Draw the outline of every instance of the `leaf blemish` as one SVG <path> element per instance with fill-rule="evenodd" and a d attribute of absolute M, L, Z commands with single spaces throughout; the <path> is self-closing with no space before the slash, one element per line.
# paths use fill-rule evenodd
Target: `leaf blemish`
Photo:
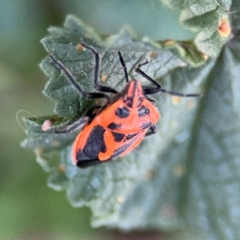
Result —
<path fill-rule="evenodd" d="M 165 205 L 162 209 L 161 213 L 167 218 L 173 218 L 177 216 L 177 210 L 175 206 L 168 204 L 170 205 Z"/>
<path fill-rule="evenodd" d="M 58 168 L 58 172 L 62 174 L 65 173 L 65 166 L 62 164 L 60 164 Z"/>
<path fill-rule="evenodd" d="M 229 36 L 231 33 L 231 26 L 228 19 L 226 18 L 222 18 L 219 23 L 218 27 L 218 31 L 220 35 L 220 36 L 225 38 Z"/>
<path fill-rule="evenodd" d="M 177 96 L 173 96 L 171 97 L 172 103 L 173 105 L 177 105 L 181 102 L 181 98 Z"/>
<path fill-rule="evenodd" d="M 52 121 L 50 120 L 45 120 L 43 124 L 42 125 L 42 129 L 43 131 L 47 131 L 47 130 L 51 129 L 52 125 Z"/>
<path fill-rule="evenodd" d="M 187 104 L 187 108 L 190 110 L 194 109 L 196 105 L 196 102 L 192 100 L 188 100 Z"/>
<path fill-rule="evenodd" d="M 77 50 L 81 52 L 83 51 L 83 46 L 80 44 L 79 43 L 76 47 Z"/>
<path fill-rule="evenodd" d="M 118 204 L 122 204 L 124 202 L 124 198 L 122 196 L 118 196 L 116 199 L 116 201 Z"/>
<path fill-rule="evenodd" d="M 178 164 L 179 165 L 175 165 L 173 169 L 173 174 L 177 177 L 181 177 L 186 173 L 186 169 L 184 165 Z"/>
<path fill-rule="evenodd" d="M 107 79 L 107 75 L 102 75 L 101 78 L 101 79 L 104 83 Z"/>

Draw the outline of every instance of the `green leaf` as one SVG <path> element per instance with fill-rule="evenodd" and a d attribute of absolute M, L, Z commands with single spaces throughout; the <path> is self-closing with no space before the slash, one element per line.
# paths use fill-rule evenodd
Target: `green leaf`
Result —
<path fill-rule="evenodd" d="M 240 154 L 240 115 L 239 110 L 240 100 L 238 92 L 240 85 L 238 77 L 239 71 L 239 36 L 235 35 L 226 45 L 220 55 L 198 68 L 186 67 L 186 63 L 179 59 L 171 51 L 158 49 L 161 47 L 168 48 L 170 43 L 175 47 L 188 49 L 187 53 L 192 53 L 186 46 L 189 42 L 155 42 L 146 38 L 142 39 L 126 28 L 122 29 L 119 34 L 108 36 L 101 35 L 73 16 L 68 16 L 63 28 L 49 28 L 50 36 L 41 41 L 48 52 L 54 54 L 70 71 L 85 91 L 94 91 L 92 86 L 94 66 L 93 56 L 87 51 L 76 50 L 80 40 L 95 47 L 100 53 L 102 57 L 100 76 L 107 75 L 107 80 L 101 84 L 110 86 L 118 90 L 124 89 L 125 84 L 123 71 L 117 55 L 117 49 L 122 52 L 130 76 L 141 81 L 144 85 L 149 83 L 134 72 L 134 68 L 147 57 L 151 63 L 142 68 L 146 73 L 161 83 L 164 88 L 185 93 L 204 92 L 204 97 L 200 99 L 188 98 L 177 99 L 165 94 L 154 96 L 162 117 L 157 125 L 158 133 L 150 138 L 144 140 L 141 146 L 122 159 L 117 159 L 107 163 L 85 169 L 78 169 L 71 163 L 71 143 L 75 135 L 55 135 L 52 130 L 45 132 L 41 130 L 43 122 L 52 118 L 51 116 L 35 119 L 25 119 L 28 138 L 22 144 L 36 151 L 38 161 L 45 171 L 49 172 L 48 185 L 57 190 L 66 189 L 68 199 L 74 207 L 89 206 L 93 211 L 92 226 L 102 226 L 115 227 L 127 230 L 138 229 L 159 229 L 168 231 L 183 230 L 197 233 L 205 239 L 240 239 L 239 225 L 240 217 L 238 204 L 240 200 L 239 190 Z M 50 79 L 45 87 L 44 94 L 56 102 L 55 111 L 59 120 L 54 123 L 54 127 L 62 127 L 81 115 L 94 102 L 83 99 L 47 58 L 42 62 L 41 67 Z M 239 19 L 232 17 L 233 26 L 239 26 Z M 184 8 L 190 6 L 191 1 L 184 1 Z M 50 144 L 56 140 L 60 143 L 57 147 Z M 239 9 L 239 5 L 235 2 L 234 9 Z M 228 6 L 228 2 L 221 1 L 221 4 Z"/>
<path fill-rule="evenodd" d="M 27 148 L 31 149 L 35 151 L 48 152 L 55 150 L 58 150 L 64 147 L 69 144 L 73 140 L 73 136 L 70 134 L 66 136 L 58 135 L 54 134 L 54 129 L 55 127 L 59 128 L 67 125 L 70 121 L 60 117 L 54 115 L 52 116 L 47 116 L 35 118 L 23 118 L 23 122 L 25 126 L 25 132 L 27 136 L 27 138 L 22 142 L 21 146 Z M 41 128 L 46 120 L 51 121 L 52 125 L 52 129 L 45 131 Z"/>
<path fill-rule="evenodd" d="M 170 8 L 177 9 L 181 11 L 180 18 L 180 22 L 189 29 L 193 31 L 197 31 L 199 33 L 195 39 L 195 43 L 199 51 L 203 53 L 204 55 L 213 57 L 219 54 L 223 45 L 229 40 L 231 31 L 231 26 L 227 33 L 223 34 L 219 31 L 222 21 L 228 22 L 230 25 L 230 15 L 229 11 L 233 0 L 222 0 L 218 1 L 212 0 L 186 0 L 182 1 L 174 0 L 162 0 L 163 3 Z"/>

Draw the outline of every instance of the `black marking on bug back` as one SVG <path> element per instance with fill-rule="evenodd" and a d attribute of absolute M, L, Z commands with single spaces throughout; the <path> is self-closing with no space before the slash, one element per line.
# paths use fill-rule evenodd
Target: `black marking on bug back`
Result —
<path fill-rule="evenodd" d="M 130 115 L 130 111 L 127 107 L 123 106 L 125 107 L 119 108 L 115 111 L 115 115 L 122 119 L 122 118 L 126 118 Z"/>
<path fill-rule="evenodd" d="M 137 135 L 139 133 L 135 133 L 133 134 L 129 134 L 126 136 L 126 140 L 124 141 L 127 141 L 131 139 Z"/>
<path fill-rule="evenodd" d="M 132 108 L 133 104 L 133 97 L 127 97 L 126 101 L 125 99 L 125 103 L 128 107 Z"/>
<path fill-rule="evenodd" d="M 77 161 L 77 164 L 76 165 L 80 168 L 85 168 L 96 165 L 97 164 L 103 163 L 103 161 L 101 161 L 98 159 L 90 159 L 92 160 L 86 159 L 88 160 L 83 160 Z M 104 162 L 106 162 L 105 160 Z"/>
<path fill-rule="evenodd" d="M 139 117 L 143 117 L 149 115 L 150 111 L 146 106 L 141 106 L 138 110 L 138 115 Z"/>
<path fill-rule="evenodd" d="M 112 134 L 114 138 L 115 141 L 117 142 L 121 142 L 125 136 L 125 135 L 120 133 L 112 132 Z"/>
<path fill-rule="evenodd" d="M 109 128 L 111 130 L 116 130 L 121 128 L 121 124 L 117 124 L 113 122 L 111 123 L 106 127 Z"/>
<path fill-rule="evenodd" d="M 101 152 L 106 152 L 106 146 L 104 140 L 104 134 L 105 130 L 103 127 L 99 126 L 95 126 L 91 132 L 86 143 L 85 147 L 77 152 L 77 154 L 76 159 L 80 161 L 83 160 L 87 160 L 98 159 L 98 154 Z"/>
<path fill-rule="evenodd" d="M 153 125 L 149 122 L 144 122 L 140 127 L 142 128 L 140 129 L 145 129 L 150 127 Z"/>

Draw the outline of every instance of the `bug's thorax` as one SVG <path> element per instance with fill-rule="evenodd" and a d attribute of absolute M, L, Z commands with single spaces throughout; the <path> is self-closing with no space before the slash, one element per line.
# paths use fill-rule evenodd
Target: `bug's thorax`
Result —
<path fill-rule="evenodd" d="M 127 107 L 132 108 L 138 108 L 142 103 L 145 98 L 142 87 L 140 82 L 134 79 L 133 79 L 129 82 L 128 82 L 126 86 L 121 93 L 121 97 L 123 101 L 124 105 L 125 103 Z"/>

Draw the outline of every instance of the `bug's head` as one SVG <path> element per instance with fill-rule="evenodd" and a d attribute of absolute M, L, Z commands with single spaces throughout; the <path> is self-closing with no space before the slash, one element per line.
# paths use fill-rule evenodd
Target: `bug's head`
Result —
<path fill-rule="evenodd" d="M 142 86 L 140 82 L 134 79 L 127 83 L 127 84 L 125 88 L 121 93 L 123 102 L 125 103 L 127 107 L 132 108 L 138 108 L 141 104 L 145 97 L 143 91 Z"/>

